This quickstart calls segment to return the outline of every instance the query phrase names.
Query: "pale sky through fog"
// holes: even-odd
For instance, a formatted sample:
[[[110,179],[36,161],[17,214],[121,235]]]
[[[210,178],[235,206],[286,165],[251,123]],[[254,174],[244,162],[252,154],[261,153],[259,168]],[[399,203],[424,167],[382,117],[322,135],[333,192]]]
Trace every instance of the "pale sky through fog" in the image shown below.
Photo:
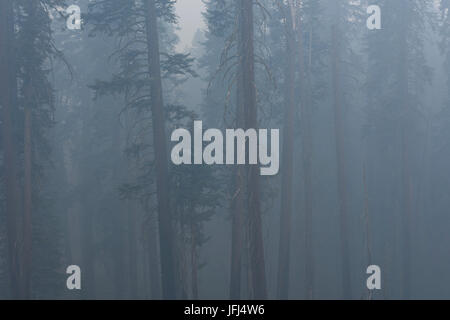
[[[176,6],[176,11],[179,18],[179,27],[182,29],[177,32],[180,38],[180,42],[177,48],[182,51],[184,49],[191,46],[191,43],[195,34],[196,30],[204,28],[204,23],[202,13],[205,8],[202,0],[178,0]]]

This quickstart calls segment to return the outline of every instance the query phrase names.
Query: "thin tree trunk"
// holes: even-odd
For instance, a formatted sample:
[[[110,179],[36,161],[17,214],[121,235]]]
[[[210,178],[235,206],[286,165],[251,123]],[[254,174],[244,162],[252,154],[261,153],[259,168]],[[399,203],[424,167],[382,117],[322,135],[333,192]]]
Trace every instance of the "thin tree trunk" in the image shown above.
[[[30,297],[31,271],[32,247],[32,143],[31,139],[32,119],[31,109],[27,106],[25,109],[24,138],[24,218],[23,223],[24,227],[23,236],[23,259],[24,295],[25,299]],[[31,100],[27,99],[25,100],[29,101]]]
[[[409,167],[408,141],[406,123],[402,129],[402,225],[403,247],[402,275],[403,289],[403,299],[410,299],[411,279],[411,232],[412,198],[412,190],[411,177]]]
[[[363,181],[364,203],[364,208],[363,212],[365,224],[366,249],[367,253],[367,264],[368,266],[372,265],[372,256],[370,236],[370,227],[369,204],[369,196],[366,179],[366,167],[364,163],[363,168]],[[371,300],[373,296],[373,292],[372,290],[368,290],[368,300]]]
[[[129,293],[130,299],[136,299],[138,295],[138,278],[137,255],[137,243],[136,236],[137,232],[136,227],[136,214],[134,206],[130,203],[132,202],[128,200],[126,205],[128,214],[127,219],[128,229],[127,227],[128,237],[127,241],[128,247],[128,255],[129,261],[128,265],[129,279]]]
[[[88,197],[84,193],[79,209],[82,210],[81,215],[82,222],[81,224],[82,228],[81,232],[82,240],[81,238],[82,257],[83,285],[84,283],[82,293],[84,299],[95,299],[95,269],[94,256],[93,215],[94,210],[87,207],[88,201]]]
[[[157,219],[151,219],[152,222],[150,226],[148,231],[149,235],[146,239],[147,244],[148,248],[148,259],[149,269],[150,291],[151,299],[155,300],[161,298],[161,284],[160,267],[158,251],[158,239],[156,223],[152,223]]]
[[[230,283],[230,299],[237,300],[241,298],[242,264],[242,258],[244,246],[244,234],[245,202],[246,186],[245,171],[242,166],[237,166],[234,171],[234,191],[232,197],[231,206],[232,228],[231,260]],[[243,96],[243,70],[239,69],[237,76],[237,82],[236,93],[237,97],[236,102],[236,124],[237,128],[245,128],[245,110]],[[238,37],[238,46],[242,47],[242,37]],[[238,6],[240,0],[237,0]]]
[[[156,184],[158,207],[158,218],[160,242],[160,252],[162,283],[163,297],[167,299],[172,299],[176,297],[173,239],[173,231],[172,220],[169,197],[169,184],[168,161],[164,110],[160,64],[159,39],[157,25],[157,20],[156,9],[154,0],[146,0],[147,13],[146,14],[146,31],[148,51],[148,61],[150,77],[150,92],[151,100],[154,148],[157,175],[156,180]]]
[[[312,170],[312,144],[311,121],[312,90],[311,81],[312,29],[310,32],[309,55],[309,62],[308,71],[306,71],[304,60],[304,55],[302,31],[302,23],[299,16],[297,20],[298,29],[297,33],[298,37],[299,55],[300,86],[302,94],[301,101],[301,118],[300,122],[301,126],[302,142],[302,158],[304,193],[305,227],[305,273],[306,277],[305,296],[308,299],[314,299],[314,261],[312,236],[313,220],[312,201],[313,197]]]
[[[191,222],[191,279],[192,299],[197,300],[198,298],[198,268],[197,247],[197,239],[196,230],[195,226],[193,222]]]
[[[14,17],[12,2],[8,0],[0,0],[0,103],[2,111],[2,132],[4,160],[4,173],[6,196],[6,207],[9,269],[10,276],[11,294],[12,298],[23,298],[20,291],[20,254],[19,250],[20,246],[19,239],[20,191],[18,183],[17,168],[17,158],[14,140],[13,125],[13,112],[14,96],[17,90],[15,76],[13,54],[12,50],[13,46],[14,28],[13,15]]]
[[[303,141],[302,145],[303,163],[303,173],[305,196],[305,247],[306,251],[305,260],[305,270],[306,279],[305,294],[307,299],[314,299],[314,265],[313,242],[312,232],[313,224],[312,199],[312,141],[310,123],[310,108],[304,104],[302,107],[301,115],[302,119],[301,123],[302,127],[302,135]]]
[[[79,230],[81,250],[81,258],[82,264],[81,268],[83,277],[81,294],[84,300],[96,299],[96,275],[95,260],[96,262],[95,236],[94,217],[97,210],[96,202],[97,198],[89,190],[88,186],[98,182],[90,176],[88,172],[83,175],[82,176],[83,169],[79,163],[76,172],[84,178],[82,179],[74,179],[82,190],[80,194],[76,208],[78,210],[77,214],[80,218]],[[81,130],[82,134],[80,144],[83,145],[89,145],[89,136],[90,132],[87,128],[86,121],[83,121]]]
[[[119,300],[125,298],[126,288],[126,276],[124,275],[125,271],[126,263],[124,258],[125,256],[125,245],[126,241],[123,227],[125,222],[123,217],[122,212],[112,212],[113,226],[113,232],[114,236],[112,246],[114,248],[111,252],[112,259],[113,263],[112,269],[114,277],[116,278],[114,282],[115,288],[115,299]]]
[[[341,71],[341,55],[340,40],[341,32],[339,22],[341,11],[339,2],[336,3],[335,22],[332,27],[332,80],[333,94],[336,147],[337,169],[337,179],[339,202],[340,225],[341,251],[343,283],[343,295],[344,299],[349,299],[352,297],[351,290],[350,265],[350,258],[348,240],[348,233],[347,218],[348,213],[347,202],[347,186],[346,177],[345,154],[344,149],[345,145],[344,138],[344,125],[342,105],[342,95],[341,82],[342,78]]]
[[[310,37],[309,41],[308,64],[309,62],[308,70],[306,70],[304,60],[305,53],[303,45],[302,24],[301,18],[298,6],[298,1],[290,0],[289,5],[291,13],[293,29],[297,36],[298,48],[299,83],[300,87],[300,113],[301,115],[300,124],[302,140],[302,162],[303,172],[304,200],[305,222],[304,226],[305,236],[305,279],[305,299],[312,299],[314,296],[314,280],[312,236],[312,146],[311,123],[311,107],[312,101],[311,90],[311,74],[312,52],[312,35],[313,37],[312,27],[309,33]]]
[[[29,298],[30,296],[31,285],[32,241],[32,111],[31,107],[36,99],[33,95],[34,85],[32,71],[28,69],[24,85],[24,96],[26,105],[24,109],[24,208],[23,231],[23,279],[23,289],[24,297]],[[32,27],[35,25],[37,17],[36,16],[36,12],[38,9],[35,2],[29,2],[26,7],[29,21]]]
[[[126,296],[126,290],[128,289],[127,278],[124,274],[127,267],[126,260],[123,258],[126,257],[128,240],[126,226],[128,222],[128,218],[131,212],[127,212],[127,219],[121,211],[127,209],[126,203],[114,199],[115,189],[112,190],[113,195],[110,200],[113,208],[123,208],[120,210],[111,210],[112,230],[114,236],[112,241],[114,250],[110,252],[113,263],[112,269],[115,279],[115,299],[124,299]],[[115,156],[110,159],[112,173],[110,179],[110,185],[114,186],[121,178],[120,174],[123,164],[121,160],[121,129],[120,122],[112,121],[111,131],[111,137],[110,154]]]
[[[127,240],[128,252],[128,258],[129,262],[128,265],[129,293],[130,299],[137,299],[139,295],[139,288],[138,284],[139,280],[139,262],[138,255],[139,257],[138,225],[138,214],[139,210],[137,208],[136,203],[131,200],[126,200],[126,208],[128,213],[127,218],[127,227],[128,236]],[[130,110],[126,110],[125,115],[125,131],[123,131],[121,139],[123,144],[123,148],[126,149],[129,147],[129,142],[127,137],[127,133],[130,132],[132,124],[130,118]],[[126,158],[125,160],[128,174],[133,176],[134,170],[131,160]],[[125,94],[125,102],[127,105],[129,101],[128,90]],[[147,255],[144,255],[143,260],[145,265]],[[145,268],[144,272],[147,274],[149,268]],[[144,278],[144,283],[147,283]]]
[[[248,185],[248,222],[250,253],[250,265],[252,276],[252,283],[253,297],[256,299],[267,299],[265,268],[260,201],[259,169],[258,165],[247,165]],[[240,49],[240,54],[241,68],[243,76],[243,101],[245,108],[245,128],[258,128],[257,113],[254,62],[254,34],[253,11],[253,2],[246,0],[240,0],[240,28],[239,32],[242,39]]]
[[[409,109],[408,62],[408,29],[410,22],[410,9],[409,6],[401,16],[402,25],[399,31],[402,35],[401,54],[402,59],[399,65],[400,94],[402,101],[400,113],[402,116],[400,125],[401,161],[401,177],[402,210],[401,214],[402,232],[402,251],[403,255],[402,266],[403,299],[410,299],[411,264],[411,248],[410,250],[411,234],[412,197],[411,176],[409,158],[409,121],[410,113]]]
[[[244,209],[245,179],[244,177],[245,173],[241,166],[238,166],[235,171],[235,181],[234,185],[236,190],[233,196],[231,210],[232,208],[232,230],[231,261],[230,284],[230,299],[237,300],[241,298],[241,281],[242,265],[243,243],[243,234],[244,230],[243,226],[244,214]]]
[[[290,256],[290,240],[291,226],[292,204],[292,191],[293,159],[294,123],[296,101],[295,100],[295,70],[296,66],[295,55],[296,50],[295,31],[295,14],[292,2],[290,2],[290,8],[286,18],[286,30],[287,43],[286,54],[287,62],[285,74],[286,88],[284,122],[283,146],[282,169],[281,194],[280,232],[279,249],[278,274],[277,299],[287,299],[289,294]]]

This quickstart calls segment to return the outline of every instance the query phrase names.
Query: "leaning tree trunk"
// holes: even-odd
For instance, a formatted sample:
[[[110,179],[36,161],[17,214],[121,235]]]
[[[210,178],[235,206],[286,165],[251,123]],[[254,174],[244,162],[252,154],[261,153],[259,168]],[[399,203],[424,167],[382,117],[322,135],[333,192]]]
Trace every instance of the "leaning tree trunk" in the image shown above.
[[[267,299],[265,268],[260,201],[259,169],[259,165],[247,165],[248,189],[247,195],[248,199],[248,225],[250,252],[250,264],[252,280],[252,285],[253,297],[256,299]],[[257,113],[254,62],[254,34],[253,11],[253,1],[241,0],[239,8],[240,12],[240,21],[239,32],[241,39],[241,45],[239,49],[240,67],[242,71],[243,81],[243,102],[245,109],[245,128],[258,128]]]
[[[146,0],[146,30],[148,53],[148,62],[150,78],[150,93],[152,113],[152,119],[154,150],[157,176],[156,179],[156,186],[158,206],[158,215],[162,284],[163,297],[167,299],[172,299],[176,297],[175,282],[174,251],[173,246],[173,231],[169,195],[169,184],[168,161],[166,136],[165,127],[165,121],[160,63],[159,39],[157,23],[157,18],[155,0]]]
[[[12,298],[23,298],[21,291],[20,261],[19,242],[20,191],[18,183],[17,168],[17,158],[13,130],[13,111],[14,97],[17,91],[15,76],[13,54],[12,50],[13,46],[14,28],[12,0],[0,0],[0,103],[2,111],[2,123],[1,128],[3,148],[4,166],[4,173],[6,204],[7,231],[8,241],[8,253],[11,293]]]
[[[341,65],[341,56],[340,39],[342,30],[340,28],[341,11],[339,1],[336,2],[335,20],[332,26],[332,49],[331,53],[332,65],[332,83],[335,124],[336,152],[337,164],[337,180],[339,204],[340,224],[341,250],[343,285],[343,296],[345,300],[351,298],[350,258],[348,240],[348,234],[347,217],[348,213],[347,202],[347,189],[344,144],[344,127],[341,80],[342,82]]]

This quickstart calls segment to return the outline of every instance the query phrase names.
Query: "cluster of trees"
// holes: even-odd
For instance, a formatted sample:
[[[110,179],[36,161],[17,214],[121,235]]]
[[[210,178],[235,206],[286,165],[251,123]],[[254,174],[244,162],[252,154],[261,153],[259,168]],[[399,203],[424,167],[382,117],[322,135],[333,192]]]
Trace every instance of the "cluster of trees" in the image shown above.
[[[206,29],[197,32],[191,53],[176,52],[178,22],[175,0],[77,0],[83,14],[82,30],[66,30],[64,18],[48,14],[67,5],[63,0],[0,0],[0,296],[7,298],[226,298],[381,298],[446,297],[445,285],[450,279],[443,270],[450,265],[450,257],[446,251],[450,179],[448,165],[450,124],[450,1],[396,0],[359,1],[343,0],[204,0]],[[193,130],[194,120],[202,120],[206,128],[281,128],[280,175],[261,178],[259,165],[216,166],[171,164],[169,133],[180,127]],[[366,290],[366,268],[373,263],[382,266],[383,288],[375,293]],[[82,291],[68,291],[65,286],[65,267],[78,264],[82,271]],[[366,8],[373,3],[381,7],[382,29],[368,30]]]

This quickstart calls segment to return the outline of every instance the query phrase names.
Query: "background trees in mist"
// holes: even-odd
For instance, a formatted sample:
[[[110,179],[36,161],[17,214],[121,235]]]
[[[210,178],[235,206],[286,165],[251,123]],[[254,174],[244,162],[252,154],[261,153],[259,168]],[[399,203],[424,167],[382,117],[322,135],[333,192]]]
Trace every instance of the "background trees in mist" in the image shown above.
[[[67,5],[62,1],[0,0],[0,100],[1,110],[0,155],[0,296],[7,298],[189,298],[412,298],[447,297],[448,242],[449,136],[449,1],[398,0],[394,1],[304,0],[277,1],[205,0],[204,29],[198,31],[191,52],[176,52],[177,30],[176,1],[162,0],[111,1],[78,0],[83,16],[82,30],[66,30],[64,17],[57,15],[54,7]],[[193,120],[202,120],[206,128],[281,128],[281,173],[274,177],[260,177],[257,166],[175,166],[169,162],[170,132],[180,127],[192,130]],[[81,292],[65,290],[65,266],[79,264],[83,274]],[[367,294],[365,269],[372,263],[382,267],[382,290]],[[372,3],[381,6],[382,30],[368,30],[366,7]]]

